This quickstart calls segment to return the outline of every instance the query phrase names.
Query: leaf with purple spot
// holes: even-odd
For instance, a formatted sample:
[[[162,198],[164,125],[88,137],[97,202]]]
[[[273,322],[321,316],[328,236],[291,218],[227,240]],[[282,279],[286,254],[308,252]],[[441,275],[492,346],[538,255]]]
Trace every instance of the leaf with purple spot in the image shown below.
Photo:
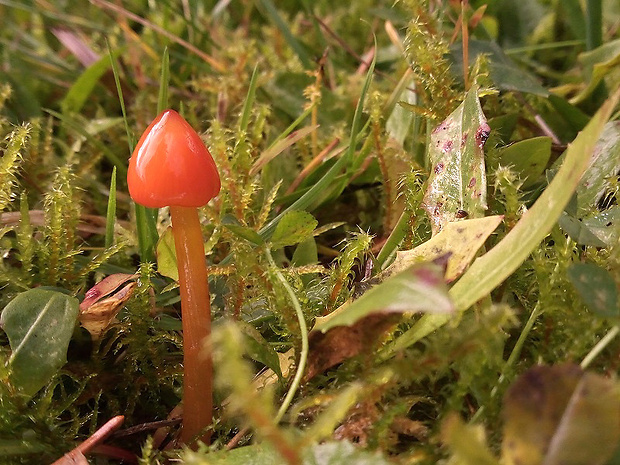
[[[490,128],[482,111],[477,95],[477,89],[473,88],[467,93],[464,102],[436,128],[430,136],[429,159],[432,167],[423,203],[424,208],[430,216],[433,235],[437,234],[447,223],[460,219],[482,217],[487,207],[486,200],[486,179],[483,147],[490,133]]]

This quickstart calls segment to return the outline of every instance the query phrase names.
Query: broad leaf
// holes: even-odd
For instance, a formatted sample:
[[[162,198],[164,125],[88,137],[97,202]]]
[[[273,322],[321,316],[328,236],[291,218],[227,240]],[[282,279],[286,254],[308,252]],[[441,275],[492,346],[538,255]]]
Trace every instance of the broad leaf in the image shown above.
[[[620,390],[616,381],[590,373],[585,373],[576,365],[564,364],[553,366],[536,366],[520,376],[507,392],[504,399],[504,435],[502,449],[502,462],[508,465],[524,464],[567,465],[587,464],[592,465],[605,464],[612,455],[620,440]]]
[[[282,374],[280,367],[280,362],[278,354],[275,350],[255,328],[249,324],[238,320],[237,325],[245,337],[244,338],[244,345],[247,351],[248,356],[254,360],[266,366],[272,370],[281,378]]]
[[[32,289],[16,296],[4,309],[0,317],[0,326],[7,334],[12,351],[9,362],[11,384],[24,394],[31,397],[49,381],[66,362],[67,350],[76,322],[79,310],[79,303],[77,299],[57,291],[45,289]]]
[[[551,138],[547,137],[536,137],[517,142],[502,149],[499,154],[500,163],[505,166],[510,166],[519,176],[523,183],[524,188],[531,187],[543,173],[547,166],[551,153]]]
[[[318,223],[318,221],[309,213],[302,211],[291,211],[284,215],[276,227],[273,236],[271,237],[272,247],[276,248],[298,244],[311,236]]]
[[[589,97],[605,77],[609,75],[614,81],[610,83],[612,88],[616,88],[620,82],[618,78],[617,68],[620,63],[620,39],[618,39],[604,44],[593,50],[582,53],[578,58],[584,68],[586,77],[589,81],[586,87],[577,95],[571,99],[571,104],[577,104],[582,102]]]
[[[471,40],[468,42],[469,54],[469,65],[474,66],[478,55],[484,55],[488,58],[489,64],[489,76],[494,85],[501,90],[524,92],[546,97],[549,93],[538,81],[536,77],[526,71],[505,54],[501,47],[495,43],[488,41]],[[460,42],[452,47],[451,53],[452,59],[456,63],[455,71],[462,77],[462,46]]]
[[[318,318],[313,331],[326,332],[332,328],[339,326],[349,326],[374,313],[388,313],[425,312],[447,314],[452,313],[453,307],[447,293],[447,288],[442,267],[433,263],[421,263],[412,266],[387,278],[380,284],[373,287],[356,300],[341,307],[326,317]]]
[[[481,217],[486,209],[486,178],[483,147],[490,133],[490,129],[483,114],[475,88],[468,92],[463,103],[436,128],[430,136],[429,159],[432,168],[423,202],[423,206],[431,220],[433,234],[438,233],[448,222],[465,217],[476,218]]]
[[[612,183],[613,175],[620,172],[620,121],[613,121],[606,124],[595,148],[594,153],[587,170],[583,176],[577,189],[577,217],[582,218],[591,213]]]
[[[160,237],[156,248],[157,270],[159,274],[170,278],[178,282],[179,278],[175,246],[172,228],[168,227]]]
[[[615,281],[610,273],[606,270],[592,263],[578,263],[570,266],[568,270],[568,275],[569,279],[579,294],[586,306],[594,313],[602,317],[620,317],[620,309],[618,299],[618,294]]]
[[[546,236],[554,225],[572,196],[589,164],[597,142],[609,117],[620,97],[620,90],[614,96],[609,99],[593,117],[589,124],[570,145],[565,154],[562,165],[551,183],[527,212],[523,216],[512,230],[491,250],[474,261],[472,265],[449,291],[457,310],[462,312],[487,295],[513,273]],[[449,321],[449,316],[443,315],[425,315],[410,329],[398,338],[390,347],[390,352],[400,350],[413,344]]]

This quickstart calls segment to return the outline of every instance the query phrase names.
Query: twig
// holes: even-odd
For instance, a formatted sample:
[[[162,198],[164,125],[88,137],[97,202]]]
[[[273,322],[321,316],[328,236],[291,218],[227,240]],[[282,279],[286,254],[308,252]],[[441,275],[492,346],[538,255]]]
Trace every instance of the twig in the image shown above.
[[[536,111],[519,93],[515,93],[516,98],[525,106],[528,111],[532,113],[537,124],[544,134],[552,139],[552,142],[557,145],[561,145],[561,142],[557,136],[540,115]]]
[[[312,170],[318,166],[325,158],[336,146],[340,142],[339,138],[335,138],[315,157],[311,160],[309,164],[305,167],[303,169],[289,187],[286,192],[287,195],[295,191],[296,189]]]
[[[242,438],[246,435],[249,430],[249,427],[244,427],[226,444],[225,448],[226,450],[230,450],[236,447]]]
[[[164,420],[149,422],[137,425],[121,430],[115,432],[111,437],[114,438],[119,438],[141,433],[146,431],[153,430],[163,427],[172,426],[176,425],[181,423],[182,418],[178,418],[168,419]]]
[[[80,457],[85,455],[111,435],[114,431],[120,427],[124,421],[124,416],[120,415],[114,417],[107,422],[88,438],[71,451],[53,463],[52,465],[65,465],[80,459]]]

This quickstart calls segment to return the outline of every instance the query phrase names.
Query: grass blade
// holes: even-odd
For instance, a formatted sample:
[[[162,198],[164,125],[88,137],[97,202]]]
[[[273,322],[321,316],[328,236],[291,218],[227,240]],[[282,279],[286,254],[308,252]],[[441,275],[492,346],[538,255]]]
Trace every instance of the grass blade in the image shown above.
[[[247,95],[244,104],[240,120],[240,126],[239,128],[241,132],[245,132],[247,129],[252,108],[254,103],[256,91],[257,81],[257,66],[255,66],[251,77]]]
[[[305,210],[323,195],[325,191],[341,173],[343,168],[347,168],[347,173],[355,150],[356,141],[360,130],[362,112],[367,93],[373,76],[376,60],[376,54],[369,67],[366,77],[355,112],[352,124],[349,146],[345,152],[321,179],[314,184],[308,191],[260,230],[259,233],[263,239],[268,239],[283,216],[287,212],[295,210]]]
[[[297,55],[305,68],[310,69],[312,62],[308,53],[301,43],[296,39],[287,25],[278,12],[271,0],[258,0],[257,3],[263,8],[261,8],[270,20],[280,31],[289,45]]]
[[[141,260],[145,262],[154,260],[154,255],[155,247],[159,238],[156,226],[157,209],[148,209],[140,204],[135,204],[136,225],[138,240],[138,246]],[[135,140],[128,121],[116,59],[108,42],[107,44],[118,95],[127,135],[129,153],[132,154],[135,144]],[[127,168],[122,163],[119,168],[125,177],[127,173]]]
[[[114,167],[112,173],[109,192],[109,196],[107,208],[106,221],[105,244],[106,249],[110,247],[114,241],[114,230],[116,214],[116,174],[117,172],[116,167]]]
[[[168,47],[165,47],[162,58],[161,68],[160,83],[158,102],[157,114],[159,114],[168,108],[168,91],[170,79],[169,60],[169,54]]]

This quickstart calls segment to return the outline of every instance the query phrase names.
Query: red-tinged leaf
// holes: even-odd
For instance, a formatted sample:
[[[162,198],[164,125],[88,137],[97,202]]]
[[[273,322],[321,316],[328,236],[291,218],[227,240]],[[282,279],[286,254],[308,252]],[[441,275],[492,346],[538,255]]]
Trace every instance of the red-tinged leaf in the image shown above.
[[[136,278],[136,274],[130,274],[118,273],[106,277],[86,292],[84,300],[80,303],[80,312],[84,311],[101,299],[112,293],[122,285],[128,281]]]
[[[99,339],[124,305],[132,296],[134,290],[137,286],[137,282],[130,282],[124,286],[114,294],[93,304],[80,310],[79,320],[81,324],[91,335],[93,339]]]

